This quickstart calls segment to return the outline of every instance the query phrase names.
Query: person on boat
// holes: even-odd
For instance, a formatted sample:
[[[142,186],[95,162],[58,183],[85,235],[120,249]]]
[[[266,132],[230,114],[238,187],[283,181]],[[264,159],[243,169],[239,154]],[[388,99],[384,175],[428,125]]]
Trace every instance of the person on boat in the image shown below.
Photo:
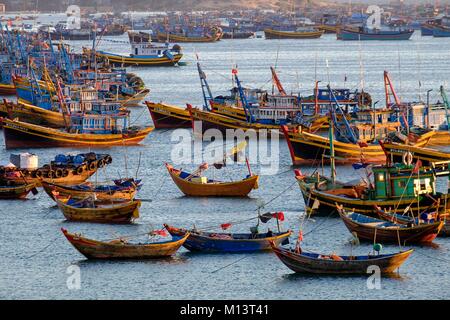
[[[269,227],[266,235],[268,237],[273,237],[273,233],[271,229]]]

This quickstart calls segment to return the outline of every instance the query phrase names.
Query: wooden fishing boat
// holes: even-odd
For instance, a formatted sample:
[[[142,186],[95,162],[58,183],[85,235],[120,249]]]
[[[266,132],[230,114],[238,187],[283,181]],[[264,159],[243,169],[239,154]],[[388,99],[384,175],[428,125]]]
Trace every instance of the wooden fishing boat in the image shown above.
[[[335,34],[338,32],[339,32],[341,26],[339,25],[319,24],[321,25],[317,25],[316,27],[318,30],[322,30],[325,32],[323,33],[331,34]]]
[[[446,37],[450,37],[450,27],[442,25],[435,25],[433,28],[433,37],[439,37],[437,38]]]
[[[38,192],[36,189],[36,185],[33,183],[29,184],[7,185],[0,185],[0,199],[25,199],[30,192],[34,193],[32,194],[37,194]]]
[[[145,102],[152,118],[155,129],[170,128],[191,128],[192,125],[190,115],[188,110],[162,103],[155,103],[147,101]]]
[[[450,195],[437,192],[434,185],[436,178],[434,171],[430,169],[422,169],[419,174],[413,172],[414,166],[402,165],[398,164],[390,166],[372,166],[372,175],[375,182],[354,182],[344,183],[316,174],[309,176],[304,176],[296,169],[296,178],[303,196],[306,209],[309,214],[315,214],[327,216],[333,215],[336,211],[336,204],[342,205],[344,210],[354,212],[368,216],[377,216],[376,207],[395,213],[402,213],[406,210],[410,210],[416,214],[426,211],[440,199],[438,213],[444,213],[450,210]]]
[[[13,103],[5,101],[2,103],[0,103],[0,114],[5,117],[9,117],[11,119],[17,119],[24,122],[30,123],[53,128],[64,128],[68,119],[65,120],[63,114],[59,111],[47,110],[47,109],[35,106],[23,100],[19,99],[19,103]]]
[[[436,146],[447,146],[450,140],[450,131],[438,130],[436,130],[434,135],[432,137],[429,142],[429,145]]]
[[[257,189],[259,177],[258,175],[251,175],[239,181],[226,182],[211,180],[194,173],[190,173],[180,170],[174,168],[170,165],[166,163],[166,167],[172,179],[179,189],[187,196],[208,197],[216,196],[219,197],[246,197],[253,189]]]
[[[154,66],[172,66],[176,64],[180,61],[184,54],[179,53],[172,56],[161,55],[161,56],[146,55],[142,55],[138,56],[130,55],[129,56],[110,53],[109,52],[97,51],[96,53],[98,57],[105,58],[109,60],[113,65],[122,66],[147,66],[145,67]]]
[[[179,34],[159,32],[157,33],[157,37],[158,41],[163,42],[167,41],[171,42],[186,43],[209,43],[218,41],[222,38],[223,34],[222,30],[218,27],[217,30],[213,31],[211,35],[201,36],[187,36]]]
[[[153,129],[153,127],[139,128],[135,128],[131,127],[120,132],[122,133],[98,134],[67,132],[55,129],[27,123],[17,120],[13,120],[2,118],[6,149],[19,148],[27,148],[64,147],[108,147],[113,146],[136,145],[140,143]]]
[[[293,31],[280,31],[272,29],[268,28],[264,29],[265,38],[268,39],[316,39],[321,37],[325,31],[324,30],[308,31],[301,31],[297,32]]]
[[[392,163],[405,161],[405,157],[410,157],[409,162],[411,159],[421,160],[424,165],[429,165],[432,163],[450,161],[450,153],[437,150],[416,145],[412,146],[411,145],[401,144],[393,142],[383,142],[382,145],[384,150]],[[435,134],[435,132],[432,133]]]
[[[80,185],[70,186],[60,185],[43,181],[42,186],[47,194],[54,200],[56,201],[55,193],[56,194],[63,197],[69,197],[72,199],[78,199],[80,200],[85,199],[91,195],[95,194],[96,199],[101,201],[118,200],[133,200],[140,187],[140,180],[136,181],[133,179],[123,179],[115,181],[115,185],[94,185],[91,183],[84,183]]]
[[[89,154],[81,154],[72,158],[82,157],[83,159],[77,163],[73,162],[61,163],[53,162],[36,169],[15,168],[0,166],[0,182],[5,184],[9,183],[16,184],[34,184],[38,187],[41,187],[43,182],[53,183],[59,185],[75,185],[83,183],[99,169],[112,162],[111,155],[103,154],[87,153]]]
[[[57,205],[67,220],[72,221],[106,223],[130,223],[135,219],[139,218],[139,208],[141,204],[141,200],[136,200],[105,203],[101,201],[94,200],[90,198],[83,200],[76,200],[68,198],[65,198],[55,195]]]
[[[81,235],[68,232],[66,229],[62,228],[62,232],[69,242],[82,254],[89,259],[139,259],[160,258],[169,257],[175,254],[184,243],[189,236],[189,232],[182,237],[175,237],[171,240],[167,241],[133,244],[120,239],[109,241],[98,241],[83,237]]]
[[[370,31],[366,29],[362,29],[357,30],[351,29],[344,27],[339,30],[339,36],[341,40],[348,41],[357,41],[362,40],[360,41],[371,40],[381,40],[385,41],[390,40],[409,40],[414,32],[414,30],[391,31],[385,30]]]
[[[183,246],[190,251],[199,252],[203,252],[214,253],[212,252],[229,253],[254,252],[259,251],[270,250],[271,247],[270,242],[274,242],[278,245],[288,242],[288,238],[292,234],[292,230],[276,233],[258,233],[254,234],[250,233],[221,233],[205,232],[193,230],[188,230],[174,227],[165,224],[164,226],[172,236],[182,236],[189,235]]]
[[[352,233],[356,233],[358,238],[363,240],[380,242],[381,243],[398,243],[402,245],[417,243],[431,243],[437,236],[443,227],[444,223],[443,221],[439,221],[432,223],[427,223],[414,225],[408,226],[410,225],[399,224],[375,218],[352,212],[346,212],[342,207],[338,206],[338,211],[348,230]]]
[[[393,273],[396,270],[408,259],[413,250],[412,249],[392,254],[383,254],[363,256],[347,256],[325,255],[316,253],[302,252],[297,252],[293,249],[288,249],[276,246],[274,243],[271,248],[277,256],[287,267],[295,272],[300,273],[343,275],[350,274],[362,274],[367,275],[370,266],[378,266],[383,274]]]

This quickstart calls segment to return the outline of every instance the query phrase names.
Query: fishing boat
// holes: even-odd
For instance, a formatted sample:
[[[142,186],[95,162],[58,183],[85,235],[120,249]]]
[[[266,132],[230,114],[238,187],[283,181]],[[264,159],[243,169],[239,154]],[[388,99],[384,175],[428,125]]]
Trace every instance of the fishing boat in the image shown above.
[[[350,41],[381,40],[385,41],[390,40],[409,40],[414,32],[414,30],[402,30],[398,31],[390,30],[371,30],[364,28],[360,28],[358,31],[343,27],[339,31],[338,35],[340,40],[346,41]]]
[[[223,37],[223,32],[221,28],[217,26],[213,26],[207,31],[203,34],[191,33],[185,31],[181,33],[167,32],[157,32],[156,38],[157,36],[158,41],[163,42],[167,41],[168,42],[191,43],[209,43],[218,41]]]
[[[115,54],[103,51],[96,51],[96,56],[108,59],[111,64],[122,66],[172,66],[178,63],[182,57],[181,47],[177,45],[170,46],[169,43],[162,44],[153,44],[151,41],[151,34],[140,32],[128,32],[132,53],[129,55],[125,55]]]
[[[421,32],[421,36],[433,36],[433,31],[435,24],[436,23],[432,20],[421,24],[420,28]]]
[[[35,196],[38,192],[34,183],[23,183],[21,184],[16,184],[18,185],[13,184],[7,185],[9,184],[4,184],[0,185],[0,199],[25,199],[30,192],[32,192]]]
[[[142,243],[132,243],[122,238],[116,239],[109,241],[101,241],[89,239],[84,237],[79,234],[70,233],[66,229],[62,228],[62,232],[69,242],[83,255],[89,259],[144,259],[169,257],[175,254],[184,243],[189,236],[189,232],[182,237],[173,237],[173,240],[165,241]]]
[[[413,251],[412,249],[392,254],[381,254],[361,256],[345,256],[333,254],[329,255],[309,252],[304,252],[300,250],[290,249],[279,247],[273,244],[272,249],[279,259],[290,269],[297,273],[342,275],[353,274],[362,274],[367,275],[368,268],[372,266],[379,266],[381,274],[387,274],[392,273],[398,269],[409,257]]]
[[[313,29],[309,29],[293,31],[281,31],[268,28],[267,28],[265,29],[264,30],[265,38],[268,39],[316,39],[321,37],[325,31],[323,30]]]
[[[422,147],[415,145],[414,146],[393,142],[389,140],[385,140],[382,144],[383,150],[385,151],[388,158],[391,163],[402,162],[407,161],[420,160],[423,165],[429,165],[440,162],[450,161],[450,153],[426,147]]]
[[[250,174],[245,178],[239,181],[233,181],[227,182],[210,179],[201,175],[201,170],[190,173],[174,168],[169,164],[166,163],[166,167],[172,179],[179,189],[187,196],[208,197],[216,196],[217,197],[246,197],[254,189],[258,189],[258,184],[259,176]],[[202,168],[207,168],[204,164]]]
[[[7,184],[33,184],[37,187],[41,187],[43,182],[54,183],[60,185],[76,185],[84,182],[95,173],[99,169],[104,167],[112,162],[112,157],[107,154],[86,153],[75,155],[57,155],[54,161],[37,168],[24,168],[12,166],[0,166],[0,183]]]
[[[446,37],[450,37],[450,27],[442,25],[436,25],[434,26],[433,27],[433,37],[439,37],[437,38]]]
[[[165,227],[172,236],[177,236],[182,237],[189,234],[188,238],[183,245],[188,250],[195,252],[218,253],[232,253],[253,252],[269,250],[271,247],[270,242],[272,241],[278,245],[289,243],[288,237],[292,234],[291,230],[283,232],[251,233],[240,233],[206,232],[194,230],[188,230],[167,225],[164,225]]]
[[[103,223],[129,223],[138,218],[139,218],[139,208],[141,204],[140,200],[123,201],[113,202],[114,201],[106,202],[95,200],[91,197],[82,200],[72,199],[68,197],[65,198],[57,195],[55,195],[57,205],[67,220],[72,221]]]
[[[154,103],[147,100],[145,103],[150,113],[155,129],[172,128],[190,128],[192,127],[190,115],[189,111],[185,108],[181,108],[163,103]]]
[[[16,120],[11,120],[6,118],[2,118],[6,149],[19,148],[77,147],[105,147],[131,145],[138,145],[153,129],[153,127],[129,127],[121,130],[117,122],[117,118],[106,116],[103,117],[95,115],[91,117],[84,115],[71,115],[71,119],[72,123],[69,132],[52,128],[49,128]]]
[[[422,223],[415,225],[411,225],[399,224],[371,217],[357,213],[345,211],[340,205],[337,205],[338,212],[344,223],[351,233],[355,233],[359,239],[365,240],[373,242],[388,243],[397,243],[401,245],[417,243],[430,243],[437,237],[444,225],[444,221],[439,221],[431,223]]]
[[[88,182],[82,184],[71,186],[60,185],[53,183],[43,181],[42,186],[47,194],[54,200],[56,201],[55,194],[64,197],[69,197],[72,199],[84,199],[94,194],[97,200],[105,201],[114,200],[133,200],[137,192],[141,186],[140,180],[131,179],[123,179],[115,180],[113,185],[95,184]]]

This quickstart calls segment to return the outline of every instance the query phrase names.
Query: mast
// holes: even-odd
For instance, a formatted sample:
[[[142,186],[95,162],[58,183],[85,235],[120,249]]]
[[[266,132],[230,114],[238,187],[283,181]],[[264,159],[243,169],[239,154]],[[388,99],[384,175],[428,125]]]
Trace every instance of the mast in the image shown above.
[[[252,115],[250,112],[248,102],[243,89],[241,85],[240,81],[237,75],[237,70],[235,69],[233,69],[234,78],[235,78],[239,93],[240,97],[243,107],[244,111],[246,115],[247,121],[251,123],[255,121],[254,120]]]
[[[441,84],[440,89],[440,93],[443,99],[445,107],[445,111],[447,124],[447,129],[450,133],[450,106],[449,101],[443,86]]]
[[[328,87],[330,99],[331,100],[332,99],[337,107],[331,107],[332,111],[333,109],[332,116],[333,122],[336,122],[335,115],[334,117],[334,112],[335,108],[339,110],[342,115],[342,119],[350,135],[349,140],[351,142],[355,144],[359,141],[358,140],[354,132],[349,123],[345,113],[340,105],[331,88],[329,84]]]
[[[287,95],[285,90],[282,85],[277,75],[274,67],[270,67],[271,72],[272,74],[272,78],[273,82],[276,86],[278,91],[282,96],[286,96]]]
[[[200,80],[202,91],[204,102],[203,109],[209,111],[210,111],[209,103],[213,100],[212,94],[208,83],[206,79],[206,75],[203,71],[199,62],[197,62],[197,67],[200,79]]]
[[[399,109],[401,106],[401,102],[394,88],[391,80],[389,75],[387,71],[384,71],[384,82],[385,90],[386,108],[390,109],[391,100],[390,95],[391,95],[391,93],[394,98],[395,104]],[[406,128],[409,133],[409,122],[406,116],[405,115],[405,110],[401,110],[402,118],[404,122]]]

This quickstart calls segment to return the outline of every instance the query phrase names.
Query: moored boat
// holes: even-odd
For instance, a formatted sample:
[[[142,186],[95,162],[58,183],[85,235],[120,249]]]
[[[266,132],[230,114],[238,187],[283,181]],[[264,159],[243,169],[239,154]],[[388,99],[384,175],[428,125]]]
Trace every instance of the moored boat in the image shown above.
[[[325,31],[323,30],[307,30],[303,31],[299,30],[300,31],[281,31],[268,28],[264,29],[265,38],[268,39],[315,39],[320,38]]]
[[[71,132],[49,128],[16,120],[2,118],[6,149],[19,148],[35,148],[58,147],[104,147],[130,145],[135,145],[140,143],[153,129],[153,127],[147,127],[143,128],[137,127],[131,127],[120,131],[112,128],[108,133],[76,133],[77,129]],[[79,124],[81,126],[85,125],[89,126],[95,123],[87,121]]]
[[[20,184],[10,184],[0,185],[0,199],[25,199],[31,191],[34,195],[38,193],[36,189],[36,185],[33,183],[24,183]]]
[[[174,168],[170,165],[166,163],[166,167],[172,179],[177,186],[184,194],[189,196],[206,197],[210,196],[223,197],[246,197],[253,189],[257,189],[259,177],[258,175],[251,175],[239,181],[232,181],[228,182],[212,180],[201,176],[201,172],[190,173],[180,170]]]
[[[155,103],[147,101],[145,102],[152,118],[155,129],[170,128],[192,128],[191,119],[189,111],[185,107],[185,109],[178,107],[173,106],[163,103]]]
[[[270,250],[271,247],[270,242],[274,242],[278,245],[288,242],[288,239],[292,232],[291,230],[283,232],[253,233],[227,233],[207,232],[177,228],[169,225],[165,225],[166,228],[172,236],[184,236],[189,233],[189,235],[183,246],[187,249],[194,252],[223,253],[233,253],[252,252]]]
[[[78,234],[71,233],[62,227],[62,232],[69,242],[82,254],[89,259],[144,259],[169,257],[175,254],[189,236],[189,232],[181,237],[173,237],[173,240],[165,241],[142,243],[131,243],[121,238],[109,241],[100,241],[86,238]]]
[[[165,42],[167,41],[169,42],[190,43],[202,43],[215,42],[220,40],[223,35],[223,30],[219,27],[213,26],[212,28],[203,34],[191,34],[188,32],[181,33],[165,32],[158,32],[156,36],[159,42]]]
[[[298,251],[294,249],[288,249],[272,245],[272,250],[283,263],[290,269],[298,273],[325,274],[339,275],[354,274],[362,274],[367,275],[370,266],[378,266],[383,274],[393,273],[407,260],[413,251],[412,249],[392,254],[384,254],[361,256],[338,256],[335,254],[329,255],[314,253]]]
[[[388,243],[397,243],[401,245],[419,243],[430,243],[437,237],[444,225],[444,221],[438,221],[430,223],[421,223],[414,225],[399,224],[375,218],[352,212],[347,212],[339,205],[337,209],[344,223],[350,232],[356,234],[359,239],[373,242]]]
[[[402,30],[398,31],[384,30],[380,30],[370,31],[367,29],[361,28],[363,29],[355,30],[343,27],[339,31],[338,36],[339,34],[339,39],[346,41],[351,41],[380,40],[384,41],[393,40],[409,40],[414,32],[414,30]]]
[[[69,197],[72,199],[85,199],[91,195],[95,195],[96,199],[104,201],[115,200],[133,200],[137,192],[141,187],[140,180],[136,180],[132,179],[125,179],[115,180],[113,185],[95,185],[90,182],[71,186],[60,185],[44,181],[42,182],[42,186],[49,197],[56,201],[55,193],[56,194],[63,197]]]
[[[139,208],[142,202],[138,200],[111,202],[107,203],[89,198],[81,200],[60,197],[55,195],[57,205],[67,220],[72,221],[86,222],[103,223],[130,223],[135,219],[139,218]]]

